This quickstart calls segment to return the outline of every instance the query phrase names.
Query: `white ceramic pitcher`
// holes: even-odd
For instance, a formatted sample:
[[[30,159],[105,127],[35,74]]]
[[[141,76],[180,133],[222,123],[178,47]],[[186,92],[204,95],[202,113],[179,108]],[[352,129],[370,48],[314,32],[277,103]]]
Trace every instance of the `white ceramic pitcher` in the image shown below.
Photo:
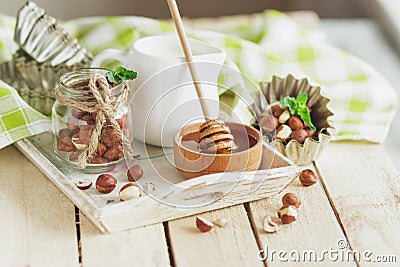
[[[197,122],[204,119],[194,86],[184,58],[183,52],[177,35],[156,35],[142,38],[136,41],[129,52],[112,49],[105,50],[98,54],[93,61],[92,66],[97,67],[107,60],[119,60],[126,67],[137,71],[138,77],[129,83],[135,92],[131,103],[133,111],[133,133],[135,138],[148,144],[158,146],[173,147],[173,135],[185,125]],[[227,54],[223,50],[189,38],[189,44],[193,53],[194,65],[201,83],[206,104],[211,116],[217,118],[219,113],[219,101],[217,85],[218,76]]]

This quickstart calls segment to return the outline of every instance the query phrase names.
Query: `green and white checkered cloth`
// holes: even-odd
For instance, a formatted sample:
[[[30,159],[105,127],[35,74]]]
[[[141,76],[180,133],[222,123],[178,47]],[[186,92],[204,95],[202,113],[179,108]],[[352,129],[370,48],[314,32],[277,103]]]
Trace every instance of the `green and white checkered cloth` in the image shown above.
[[[290,73],[299,78],[306,77],[314,84],[322,86],[322,94],[330,99],[329,108],[336,114],[330,118],[336,129],[335,140],[366,140],[374,142],[382,142],[386,136],[395,113],[397,104],[395,91],[380,74],[367,64],[359,59],[328,44],[321,32],[301,28],[287,16],[277,11],[268,10],[263,13],[263,19],[250,24],[233,24],[210,30],[187,29],[189,36],[221,48],[227,52],[226,64],[246,75],[255,83],[262,81],[270,81],[273,75],[284,76]],[[94,17],[74,20],[62,24],[70,33],[78,38],[82,45],[95,54],[106,48],[129,49],[135,40],[145,36],[165,33],[175,30],[171,23],[142,17]],[[1,99],[0,116],[2,125],[1,130],[0,148],[20,139],[50,129],[48,119],[28,108],[12,89],[2,84],[0,94]],[[7,60],[11,58],[14,18],[0,16],[0,60]],[[226,88],[238,88],[240,81],[230,76],[230,73],[221,73],[219,83]],[[238,101],[233,101],[232,105],[236,112],[246,116],[245,106],[237,105]],[[15,104],[11,104],[10,96]]]

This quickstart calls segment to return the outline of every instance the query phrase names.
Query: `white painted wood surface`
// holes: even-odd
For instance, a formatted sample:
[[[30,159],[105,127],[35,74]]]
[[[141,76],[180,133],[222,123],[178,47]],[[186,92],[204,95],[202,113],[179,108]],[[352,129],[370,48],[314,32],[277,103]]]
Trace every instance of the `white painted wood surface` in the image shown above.
[[[103,267],[117,266],[122,267],[127,266],[135,266],[148,267],[158,266],[162,267],[170,266],[167,243],[164,234],[164,229],[162,224],[157,224],[136,229],[105,235],[100,232],[93,224],[93,223],[80,212],[80,228],[82,265],[89,267]]]
[[[317,163],[318,169],[323,178],[324,183],[335,212],[339,216],[340,222],[344,228],[351,247],[360,251],[370,250],[374,256],[383,255],[392,255],[397,256],[397,264],[400,264],[400,233],[399,229],[400,215],[400,177],[399,172],[395,170],[390,158],[386,155],[382,146],[362,143],[342,142],[344,143],[336,143],[328,148],[326,152]],[[366,266],[377,266],[375,262],[368,263],[362,262]]]
[[[263,266],[262,262],[257,259],[259,249],[257,244],[245,209],[243,205],[235,206],[202,214],[201,216],[211,221],[213,221],[219,218],[223,218],[227,220],[226,226],[222,228],[215,226],[210,232],[202,233],[196,227],[196,216],[179,219],[168,222],[170,239],[174,260],[175,266],[190,266],[194,267],[213,266],[236,266],[240,267],[251,266]]]
[[[321,183],[316,184],[310,187],[303,187],[297,178],[292,184],[281,193],[270,198],[250,203],[251,213],[251,219],[255,228],[255,233],[259,243],[265,252],[264,256],[270,255],[266,261],[268,266],[281,266],[285,263],[277,259],[277,255],[271,255],[272,250],[278,251],[283,250],[289,252],[293,250],[303,253],[305,251],[315,251],[316,257],[322,259],[322,252],[330,248],[336,249],[340,251],[337,244],[346,238],[332,210],[327,196]],[[289,225],[281,225],[277,233],[269,234],[263,230],[263,220],[265,216],[277,216],[277,212],[282,205],[282,196],[289,192],[294,193],[298,195],[302,203],[298,210],[298,217],[297,221]],[[355,262],[333,262],[329,260],[328,255],[324,255],[324,260],[314,262],[306,261],[296,263],[296,266],[308,266],[312,265],[317,266],[323,262],[324,266],[355,266]],[[310,168],[315,169],[312,165],[308,166],[303,166],[302,169]],[[294,264],[292,260],[288,260],[289,263]],[[290,259],[287,254],[286,258]]]
[[[47,266],[78,266],[78,247],[76,238],[75,211],[74,205],[26,158],[13,146],[0,150],[0,251],[0,266],[38,266],[42,267]]]

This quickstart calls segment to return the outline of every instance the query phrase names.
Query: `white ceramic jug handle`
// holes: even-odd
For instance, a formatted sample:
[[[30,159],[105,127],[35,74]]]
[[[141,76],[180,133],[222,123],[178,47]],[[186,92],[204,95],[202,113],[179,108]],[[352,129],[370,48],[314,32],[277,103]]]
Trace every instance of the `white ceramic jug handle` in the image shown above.
[[[127,52],[115,49],[107,49],[102,51],[98,54],[96,56],[93,60],[91,64],[91,67],[100,67],[103,62],[110,60],[117,60],[121,62],[125,67],[129,67],[128,64],[129,53]]]

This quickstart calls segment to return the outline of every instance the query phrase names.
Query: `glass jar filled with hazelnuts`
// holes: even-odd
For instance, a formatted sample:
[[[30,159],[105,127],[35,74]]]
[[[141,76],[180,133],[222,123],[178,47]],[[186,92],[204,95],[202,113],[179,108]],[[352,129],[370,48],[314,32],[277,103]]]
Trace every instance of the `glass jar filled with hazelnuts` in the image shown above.
[[[132,80],[137,74],[122,67],[120,77],[116,71],[110,72],[104,69],[92,68],[77,70],[66,74],[61,77],[55,91],[56,101],[53,106],[52,111],[53,146],[56,156],[63,161],[82,171],[95,173],[105,171],[122,160],[126,154],[131,152],[130,144],[132,140],[132,136],[130,128],[130,121],[128,117],[128,108],[130,93],[124,74],[125,70]]]

